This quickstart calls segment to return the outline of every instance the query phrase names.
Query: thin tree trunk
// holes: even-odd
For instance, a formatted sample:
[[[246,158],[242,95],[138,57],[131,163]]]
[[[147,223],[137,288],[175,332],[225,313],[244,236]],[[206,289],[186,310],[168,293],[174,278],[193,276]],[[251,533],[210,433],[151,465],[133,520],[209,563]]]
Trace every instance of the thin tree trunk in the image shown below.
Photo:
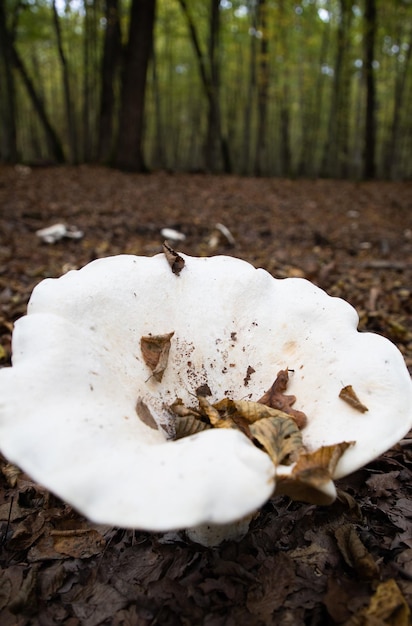
[[[281,26],[278,35],[280,39],[281,47],[281,55],[283,59],[282,70],[282,84],[280,108],[280,114],[281,160],[281,174],[288,177],[291,173],[291,162],[290,129],[289,84],[290,78],[289,74],[288,57],[289,51],[287,37],[287,28],[282,27],[285,21],[286,16],[284,0],[279,0],[279,13]]]
[[[223,168],[226,173],[231,173],[231,162],[227,140],[224,136],[222,131],[219,100],[218,95],[218,73],[216,55],[217,39],[219,27],[219,2],[216,0],[211,0],[211,15],[209,37],[209,67],[207,64],[203,55],[200,44],[195,25],[188,8],[186,0],[179,0],[180,5],[186,18],[192,42],[195,52],[201,78],[208,104],[208,136],[206,142],[206,164],[207,168],[212,170],[216,169],[215,162],[211,148],[213,133],[220,146],[220,152],[223,164]]]
[[[257,14],[257,30],[261,31],[260,46],[258,54],[257,94],[257,111],[258,115],[254,171],[256,175],[262,175],[264,172],[264,164],[266,160],[267,142],[267,116],[268,94],[270,77],[269,64],[269,44],[267,34],[267,9],[266,0],[257,0],[257,4],[256,8]]]
[[[387,158],[387,169],[390,177],[394,179],[398,178],[398,152],[400,143],[401,127],[402,111],[409,67],[412,56],[412,36],[409,41],[402,66],[398,66],[398,73],[396,77],[396,81],[394,95],[394,105],[392,121],[390,132],[389,146]]]
[[[17,142],[17,135],[15,109],[15,88],[12,70],[12,56],[10,48],[11,42],[11,37],[7,27],[4,0],[0,0],[0,76],[4,77],[0,80],[1,116],[3,121],[2,125],[2,130],[0,156],[7,162],[15,163],[18,159]]]
[[[374,70],[373,66],[375,49],[375,40],[377,24],[376,7],[375,0],[365,0],[365,12],[364,17],[365,31],[364,35],[365,55],[366,108],[365,113],[364,157],[364,178],[369,179],[374,178],[376,169],[375,158],[376,134],[376,118],[375,114],[376,104],[376,92]]]
[[[122,92],[122,99],[120,111],[119,128],[115,165],[122,169],[133,171],[146,171],[142,148],[143,136],[144,105],[145,101],[147,70],[153,43],[153,33],[155,17],[155,0],[133,0],[131,8],[128,43],[126,48],[123,71]]]
[[[63,89],[66,113],[67,127],[67,132],[70,158],[69,159],[71,163],[77,163],[78,159],[74,114],[71,95],[69,74],[68,63],[63,48],[62,38],[59,18],[55,0],[52,1],[53,19],[57,42],[59,56],[62,68]]]
[[[352,0],[340,0],[340,12],[337,36],[337,46],[334,71],[333,92],[330,106],[327,139],[324,149],[322,168],[322,173],[331,176],[346,176],[348,172],[349,128],[348,122],[349,116],[349,96],[350,78],[348,62],[348,58],[350,41],[349,34],[352,17]]]
[[[33,106],[42,124],[46,137],[47,143],[53,159],[59,163],[63,163],[65,159],[62,145],[49,119],[41,99],[38,94],[14,45],[12,43],[10,50],[13,65],[20,74]]]
[[[152,78],[154,103],[155,119],[155,131],[153,153],[154,163],[163,170],[166,166],[166,157],[164,147],[165,145],[164,134],[161,111],[161,102],[159,86],[159,81],[157,69],[157,60],[154,48],[152,51]]]
[[[250,160],[252,152],[251,140],[252,134],[252,114],[253,110],[254,96],[256,89],[256,68],[257,46],[257,24],[256,7],[253,1],[250,6],[249,11],[251,17],[250,50],[249,76],[247,93],[243,119],[243,146],[241,164],[241,170],[244,175],[249,174],[251,165]]]
[[[105,16],[106,18],[106,26],[104,40],[103,55],[101,67],[101,81],[100,112],[98,124],[98,162],[107,164],[112,160],[114,125],[115,101],[116,103],[115,90],[115,84],[121,58],[121,35],[118,0],[106,0]]]

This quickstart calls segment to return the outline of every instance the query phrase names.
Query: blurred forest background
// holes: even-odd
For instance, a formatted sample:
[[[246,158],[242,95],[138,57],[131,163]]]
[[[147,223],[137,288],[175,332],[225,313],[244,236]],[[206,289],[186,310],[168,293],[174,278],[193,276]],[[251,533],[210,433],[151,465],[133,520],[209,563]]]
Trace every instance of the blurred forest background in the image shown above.
[[[408,179],[412,178],[412,0],[0,0],[0,162],[43,164],[66,163],[98,163],[138,172],[152,170],[225,172],[244,175]]]

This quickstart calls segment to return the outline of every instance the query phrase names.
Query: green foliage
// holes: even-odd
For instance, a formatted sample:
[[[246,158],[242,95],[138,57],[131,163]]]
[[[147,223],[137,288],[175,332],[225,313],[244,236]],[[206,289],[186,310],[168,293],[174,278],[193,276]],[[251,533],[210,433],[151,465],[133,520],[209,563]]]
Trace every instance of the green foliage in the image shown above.
[[[285,155],[290,154],[289,174],[319,175],[323,174],[359,176],[362,170],[365,88],[363,71],[364,43],[363,1],[327,0],[274,1],[222,0],[220,4],[220,27],[216,53],[218,64],[218,97],[221,119],[222,136],[227,140],[235,172],[254,174],[260,151],[262,174],[285,174]],[[146,103],[145,148],[149,166],[177,169],[203,168],[209,109],[189,29],[178,0],[158,0],[152,65],[149,71]],[[412,129],[406,104],[412,88],[411,46],[412,42],[412,4],[404,0],[389,2],[376,0],[378,15],[374,66],[378,104],[376,109],[378,173],[382,176],[388,175],[388,154],[396,154],[396,166],[391,167],[391,176],[411,176]],[[58,4],[59,20],[73,93],[78,143],[84,139],[80,131],[87,107],[89,142],[95,144],[98,121],[103,37],[106,25],[103,0],[68,0]],[[7,0],[8,27],[15,33],[16,45],[60,135],[66,144],[66,117],[62,92],[62,68],[57,49],[51,0]],[[210,0],[190,0],[189,7],[206,67],[210,68]],[[18,138],[20,151],[26,160],[36,159],[29,136],[35,131],[26,126],[31,106],[16,76],[19,114]],[[130,2],[121,4],[121,24],[123,45],[128,37],[128,11]],[[264,146],[259,144],[259,130],[264,124]],[[339,165],[342,151],[346,154],[346,169]],[[265,101],[265,119],[262,118],[262,97]],[[90,47],[85,57],[86,41]],[[337,63],[343,64],[340,74]]]

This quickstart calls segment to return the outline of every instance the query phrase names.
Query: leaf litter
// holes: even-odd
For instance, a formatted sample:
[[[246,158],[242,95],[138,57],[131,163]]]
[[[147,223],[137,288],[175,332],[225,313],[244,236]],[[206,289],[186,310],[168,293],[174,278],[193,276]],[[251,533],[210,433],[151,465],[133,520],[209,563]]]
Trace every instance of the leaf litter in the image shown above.
[[[295,502],[284,496],[273,497],[262,509],[242,542],[227,542],[212,550],[201,548],[179,535],[169,544],[166,536],[93,525],[51,494],[0,460],[0,623],[5,626],[30,626],[64,623],[69,626],[206,624],[210,626],[321,625],[373,626],[386,624],[404,626],[409,623],[412,600],[412,434],[365,468],[337,482],[338,500],[328,507]],[[95,258],[123,253],[151,255],[162,250],[161,228],[168,227],[185,232],[184,252],[195,255],[233,254],[267,269],[277,277],[302,276],[354,304],[360,315],[360,329],[379,332],[395,342],[412,368],[412,232],[406,221],[411,209],[410,183],[289,180],[155,174],[150,176],[130,175],[96,167],[35,168],[24,178],[15,167],[0,167],[0,361],[9,364],[12,323],[24,313],[30,292],[40,280],[81,266]],[[39,241],[34,232],[60,221],[78,226],[84,233],[82,240],[64,239],[51,246]],[[223,237],[211,251],[209,243],[214,224],[224,222],[233,234],[235,245],[230,247]],[[368,554],[378,570],[376,576],[359,577],[359,558]]]

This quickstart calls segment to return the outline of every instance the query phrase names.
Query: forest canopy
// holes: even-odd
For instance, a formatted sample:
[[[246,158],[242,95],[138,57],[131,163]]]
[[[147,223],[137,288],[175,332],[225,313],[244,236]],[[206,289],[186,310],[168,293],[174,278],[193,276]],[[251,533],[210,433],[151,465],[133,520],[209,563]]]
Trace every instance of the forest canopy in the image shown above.
[[[132,171],[165,170],[222,172],[247,175],[401,179],[412,177],[412,64],[412,1],[406,0],[189,0],[0,0],[0,161],[12,163],[101,163]]]

